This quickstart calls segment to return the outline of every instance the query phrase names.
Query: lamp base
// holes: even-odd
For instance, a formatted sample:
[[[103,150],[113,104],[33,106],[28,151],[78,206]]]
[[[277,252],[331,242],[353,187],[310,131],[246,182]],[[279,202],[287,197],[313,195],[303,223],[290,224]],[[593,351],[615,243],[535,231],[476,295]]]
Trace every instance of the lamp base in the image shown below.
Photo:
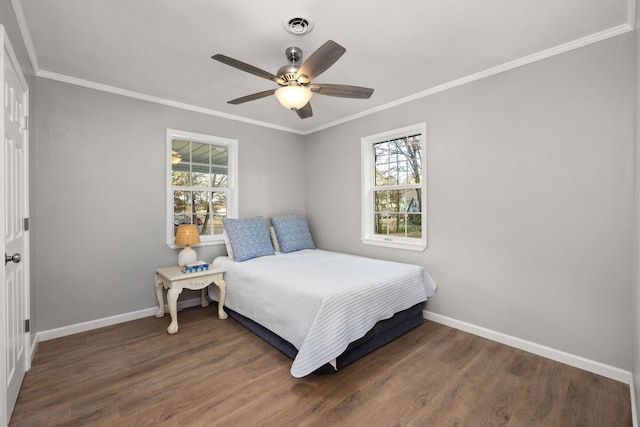
[[[196,262],[197,260],[197,255],[196,251],[191,248],[191,247],[187,245],[179,252],[178,261],[178,265],[181,267],[188,263]]]

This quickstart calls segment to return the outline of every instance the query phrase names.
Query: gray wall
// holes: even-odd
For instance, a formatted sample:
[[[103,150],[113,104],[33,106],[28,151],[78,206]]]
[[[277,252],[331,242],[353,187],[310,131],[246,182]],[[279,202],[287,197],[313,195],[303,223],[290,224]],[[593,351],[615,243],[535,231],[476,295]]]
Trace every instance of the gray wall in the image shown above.
[[[239,140],[239,211],[241,216],[270,216],[287,212],[304,213],[304,171],[305,147],[300,136],[164,106],[45,79],[36,80],[36,140],[34,193],[36,208],[34,227],[37,237],[35,248],[36,270],[36,328],[40,331],[148,308],[156,305],[153,275],[157,267],[176,264],[178,253],[165,245],[166,190],[165,183],[166,127]],[[208,260],[225,253],[223,245],[197,248],[200,259]],[[196,295],[186,291],[179,299],[192,298]]]
[[[634,78],[634,37],[630,33],[444,92],[308,136],[307,141],[307,189],[306,210],[317,245],[324,248],[421,264],[428,268],[440,286],[428,305],[429,311],[627,370],[631,370],[631,338],[633,331],[632,285],[634,281],[633,236],[634,147],[633,142]],[[428,124],[428,248],[423,252],[402,251],[363,245],[360,240],[360,137],[424,121]]]
[[[635,269],[636,275],[634,285],[634,295],[633,299],[634,307],[634,322],[632,342],[633,346],[633,384],[635,388],[636,404],[636,414],[640,414],[640,380],[640,172],[640,132],[640,27],[640,7],[636,7],[635,26],[635,121],[635,165],[636,169],[635,184],[635,243],[634,252]]]

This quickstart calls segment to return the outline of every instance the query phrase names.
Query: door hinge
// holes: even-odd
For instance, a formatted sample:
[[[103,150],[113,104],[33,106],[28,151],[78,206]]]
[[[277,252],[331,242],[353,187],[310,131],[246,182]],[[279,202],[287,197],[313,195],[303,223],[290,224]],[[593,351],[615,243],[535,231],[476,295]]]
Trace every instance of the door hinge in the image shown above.
[[[28,130],[29,128],[29,116],[24,116],[23,124],[23,128],[24,130]]]
[[[24,231],[29,231],[29,218],[24,218]]]
[[[30,332],[30,319],[25,319],[24,325],[25,327],[25,332]]]

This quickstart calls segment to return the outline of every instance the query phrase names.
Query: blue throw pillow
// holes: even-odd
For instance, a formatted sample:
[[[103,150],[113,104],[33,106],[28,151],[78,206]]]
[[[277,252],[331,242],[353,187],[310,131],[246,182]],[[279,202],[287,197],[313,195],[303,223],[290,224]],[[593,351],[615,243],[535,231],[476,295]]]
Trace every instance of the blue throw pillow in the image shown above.
[[[234,260],[239,262],[262,256],[274,254],[274,249],[272,245],[270,235],[263,217],[259,216],[257,217],[242,219],[233,219],[227,218],[222,221],[228,236],[229,242],[231,246]]]
[[[316,249],[310,233],[307,221],[303,215],[285,215],[272,218],[272,224],[275,230],[276,236],[282,253],[292,252],[304,249]]]

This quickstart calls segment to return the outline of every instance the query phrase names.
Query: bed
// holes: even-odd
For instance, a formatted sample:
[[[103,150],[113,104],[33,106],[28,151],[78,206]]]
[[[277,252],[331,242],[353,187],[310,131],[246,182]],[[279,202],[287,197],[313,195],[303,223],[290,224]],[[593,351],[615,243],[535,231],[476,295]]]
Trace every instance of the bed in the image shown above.
[[[410,330],[422,322],[422,309],[426,300],[435,293],[436,285],[429,273],[421,266],[380,260],[318,249],[313,245],[304,216],[284,216],[272,219],[274,233],[270,234],[262,217],[253,218],[251,230],[240,233],[245,239],[245,243],[239,243],[235,227],[244,220],[226,220],[224,229],[228,232],[229,256],[217,257],[212,264],[213,268],[224,268],[227,287],[225,306],[231,316],[294,360],[289,371],[295,377],[302,377],[312,373],[330,373],[343,367]],[[254,247],[257,236],[262,240],[262,247],[247,257],[243,246],[248,240]],[[217,287],[209,287],[209,297],[218,300]],[[290,234],[297,236],[298,242],[291,245]],[[288,227],[280,226],[283,217]],[[304,236],[304,242],[300,243],[300,235]],[[295,226],[290,227],[293,217]]]

